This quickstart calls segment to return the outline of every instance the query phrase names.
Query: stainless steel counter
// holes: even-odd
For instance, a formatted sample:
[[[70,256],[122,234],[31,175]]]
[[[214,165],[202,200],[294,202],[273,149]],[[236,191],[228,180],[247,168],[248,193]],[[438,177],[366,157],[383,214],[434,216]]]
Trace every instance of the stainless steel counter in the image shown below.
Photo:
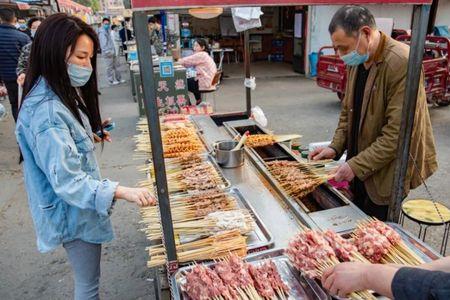
[[[297,219],[287,207],[285,203],[277,195],[247,158],[242,167],[231,169],[222,169],[225,176],[231,183],[234,187],[238,188],[242,195],[253,207],[271,233],[274,238],[276,248],[286,247],[290,238],[302,227]],[[194,116],[193,120],[202,132],[206,143],[210,146],[217,141],[226,139],[230,139],[230,136],[223,127],[218,127],[209,116]]]

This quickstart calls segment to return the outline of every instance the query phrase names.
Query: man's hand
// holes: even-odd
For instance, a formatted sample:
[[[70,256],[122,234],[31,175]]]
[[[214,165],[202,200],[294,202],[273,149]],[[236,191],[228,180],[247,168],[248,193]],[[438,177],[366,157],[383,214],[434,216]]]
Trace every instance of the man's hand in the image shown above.
[[[354,172],[348,164],[347,162],[341,165],[336,169],[331,172],[331,175],[334,175],[334,180],[338,182],[347,181],[349,182],[353,180],[355,176]]]
[[[25,76],[25,74],[23,73],[19,75],[17,79],[17,83],[21,86],[25,85],[24,84]]]
[[[329,159],[333,159],[335,158],[337,154],[335,150],[329,147],[319,147],[315,149],[310,153],[309,154],[308,159],[317,160]]]
[[[326,269],[323,274],[321,279],[323,287],[329,291],[331,295],[336,295],[342,298],[346,297],[349,294],[356,291],[360,291],[368,289],[367,282],[367,272],[369,272],[370,264],[361,263],[357,262],[344,262],[333,267]]]

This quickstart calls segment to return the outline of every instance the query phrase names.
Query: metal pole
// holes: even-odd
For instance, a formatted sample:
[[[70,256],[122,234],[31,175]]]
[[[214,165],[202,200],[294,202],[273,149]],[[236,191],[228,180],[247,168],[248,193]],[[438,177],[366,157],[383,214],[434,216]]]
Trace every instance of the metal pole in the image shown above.
[[[147,25],[147,14],[142,11],[137,12],[133,12],[133,22],[137,44],[140,73],[144,97],[144,103],[149,129],[152,153],[153,165],[155,171],[158,201],[163,232],[163,241],[167,256],[167,263],[168,277],[178,269],[172,219],[168,191],[161,135],[158,111],[156,102],[155,85],[153,74],[153,64],[150,43],[149,33]]]
[[[161,26],[163,41],[163,50],[164,56],[167,52],[167,41],[168,37],[166,35],[166,29],[167,25],[166,12],[163,10],[161,10],[160,13],[160,18]]]
[[[244,33],[244,62],[245,74],[245,78],[250,78],[250,59],[249,38],[249,33],[247,29]],[[246,87],[246,113],[249,118],[251,114],[251,89],[248,87]]]
[[[401,210],[401,205],[404,198],[404,184],[408,166],[410,145],[412,132],[414,121],[419,83],[421,79],[422,63],[428,19],[430,9],[430,5],[415,5],[413,11],[413,20],[412,33],[405,89],[405,98],[402,113],[398,144],[396,166],[394,176],[392,196],[389,208],[389,221],[398,222]]]
[[[439,0],[433,0],[431,6],[430,16],[428,22],[427,30],[427,34],[432,34],[433,32],[436,18],[438,6],[439,4]]]

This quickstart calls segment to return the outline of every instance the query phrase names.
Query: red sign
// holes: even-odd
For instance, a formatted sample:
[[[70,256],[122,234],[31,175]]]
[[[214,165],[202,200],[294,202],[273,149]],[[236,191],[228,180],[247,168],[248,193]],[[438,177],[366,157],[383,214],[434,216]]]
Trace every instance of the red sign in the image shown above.
[[[30,9],[30,5],[26,3],[18,2],[16,2],[17,6],[19,10],[26,10]]]
[[[210,7],[212,6],[219,7],[258,6],[283,6],[306,5],[324,5],[367,4],[431,4],[432,0],[358,0],[360,1],[352,0],[305,0],[246,0],[131,0],[132,8],[149,9],[160,9],[181,8],[204,7]]]

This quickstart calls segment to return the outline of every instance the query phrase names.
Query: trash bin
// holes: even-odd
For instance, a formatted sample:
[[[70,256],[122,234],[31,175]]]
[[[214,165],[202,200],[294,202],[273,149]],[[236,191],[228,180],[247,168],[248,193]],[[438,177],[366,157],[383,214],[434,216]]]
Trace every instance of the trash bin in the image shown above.
[[[317,52],[313,52],[309,54],[310,70],[310,76],[314,77],[317,76],[317,68],[318,58],[318,54]]]

